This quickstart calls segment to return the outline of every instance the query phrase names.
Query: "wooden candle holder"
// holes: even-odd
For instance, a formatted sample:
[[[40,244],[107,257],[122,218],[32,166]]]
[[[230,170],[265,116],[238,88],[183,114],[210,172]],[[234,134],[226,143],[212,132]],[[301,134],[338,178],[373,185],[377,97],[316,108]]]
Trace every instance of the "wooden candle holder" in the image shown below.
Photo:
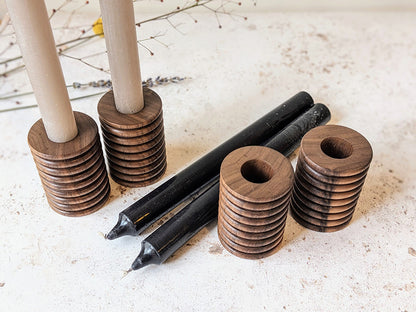
[[[160,97],[153,91],[147,88],[143,88],[144,103],[144,107],[140,112],[133,114],[120,114],[115,107],[113,91],[107,92],[100,100],[98,106],[98,110],[110,173],[113,180],[122,185],[129,187],[136,187],[145,186],[153,183],[162,177],[166,169],[166,156],[163,121],[162,104]]]
[[[223,246],[231,253],[239,257],[249,259],[257,259],[265,257],[275,252],[282,240],[294,177],[293,169],[287,158],[271,148],[259,146],[247,146],[231,152],[224,160],[221,166],[220,179],[219,213],[218,218],[218,236]]]
[[[359,133],[346,127],[334,125],[328,125],[315,128],[306,134],[302,139],[295,177],[295,182],[291,204],[292,215],[298,223],[312,230],[323,232],[331,232],[340,230],[347,226],[352,218],[372,157],[372,149],[368,141]]]
[[[28,143],[50,206],[57,213],[67,216],[83,216],[99,210],[106,202],[110,194],[110,186],[105,165],[97,126],[94,120],[85,114],[78,112],[73,112],[78,129],[78,135],[71,141],[64,143],[54,143],[48,139],[42,119],[38,120],[31,128],[28,135]]]

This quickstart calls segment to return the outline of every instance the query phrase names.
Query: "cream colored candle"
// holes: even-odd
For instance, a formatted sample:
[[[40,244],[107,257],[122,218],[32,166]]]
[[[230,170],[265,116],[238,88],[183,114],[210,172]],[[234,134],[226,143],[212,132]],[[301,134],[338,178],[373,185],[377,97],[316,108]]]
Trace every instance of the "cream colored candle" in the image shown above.
[[[111,74],[116,108],[120,113],[127,114],[138,113],[144,106],[143,95],[141,83],[141,78],[137,42],[133,3],[132,0],[100,0],[100,4],[103,21],[103,25]]]
[[[61,67],[56,50],[53,36],[45,4],[43,0],[6,0],[6,2],[23,58],[38,104],[43,122],[49,139],[54,142],[63,143],[71,140],[76,136],[78,132],[65,83]]]

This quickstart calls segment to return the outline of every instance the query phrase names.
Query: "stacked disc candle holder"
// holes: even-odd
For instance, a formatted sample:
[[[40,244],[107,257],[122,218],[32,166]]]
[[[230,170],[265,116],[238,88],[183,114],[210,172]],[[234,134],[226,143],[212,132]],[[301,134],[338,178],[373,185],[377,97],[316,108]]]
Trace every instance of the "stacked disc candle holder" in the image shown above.
[[[257,259],[265,257],[275,252],[282,241],[294,178],[293,169],[288,159],[278,152],[268,147],[254,146],[249,146],[235,150],[226,157],[221,165],[218,225],[218,236],[223,246],[231,253],[239,257],[249,259]]]
[[[143,88],[144,108],[137,113],[131,114],[122,114],[116,109],[113,92],[111,90],[103,96],[99,102],[98,106],[98,110],[108,163],[110,174],[114,181],[122,185],[130,187],[136,187],[145,186],[153,183],[162,177],[166,169],[166,156],[163,121],[162,104],[160,97],[153,91],[147,88]]]
[[[105,204],[110,194],[110,187],[99,136],[98,128],[94,120],[85,114],[78,112],[74,112],[78,133],[74,139],[64,143],[55,143],[48,139],[42,119],[38,120],[31,128],[28,135],[28,142],[50,207],[55,211],[66,216],[82,216],[95,212]]]
[[[372,158],[372,148],[368,141],[359,133],[349,128],[336,125],[328,125],[316,128],[307,133],[302,140],[295,176],[295,182],[292,199],[291,209],[292,215],[298,223],[312,230],[323,232],[331,232],[339,230],[347,226],[352,219]]]

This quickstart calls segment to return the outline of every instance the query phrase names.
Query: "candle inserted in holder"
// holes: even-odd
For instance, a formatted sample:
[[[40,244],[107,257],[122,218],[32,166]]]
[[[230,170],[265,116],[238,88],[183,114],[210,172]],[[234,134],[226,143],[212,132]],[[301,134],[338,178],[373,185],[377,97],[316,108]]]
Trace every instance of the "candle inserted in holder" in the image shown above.
[[[61,67],[59,61],[51,28],[44,0],[8,0],[7,4],[25,64],[38,104],[42,118],[33,125],[28,134],[28,142],[49,203],[52,209],[63,215],[70,216],[80,216],[89,214],[101,208],[109,198],[110,188],[97,126],[94,120],[87,115],[72,111]]]
[[[75,112],[75,118],[78,129],[78,135],[71,141],[64,143],[55,143],[47,138],[45,128],[41,119],[34,124],[28,133],[28,142],[34,159],[50,206],[54,211],[67,216],[83,216],[99,210],[106,202],[110,193],[110,186],[104,161],[97,125],[91,117],[79,112]]]
[[[135,26],[133,2],[129,0],[99,0],[103,18],[103,25],[113,83],[113,90],[105,94],[99,102],[98,109],[110,173],[113,180],[122,185],[130,187],[146,186],[155,182],[163,175],[166,169],[166,157],[161,99],[153,90],[142,88]]]

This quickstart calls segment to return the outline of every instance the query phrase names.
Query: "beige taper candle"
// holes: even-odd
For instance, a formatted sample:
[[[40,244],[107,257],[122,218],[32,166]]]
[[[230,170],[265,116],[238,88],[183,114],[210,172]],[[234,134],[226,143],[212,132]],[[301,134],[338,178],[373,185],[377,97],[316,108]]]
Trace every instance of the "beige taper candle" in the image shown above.
[[[100,4],[103,21],[103,25],[111,74],[116,108],[120,113],[127,114],[131,114],[139,112],[144,107],[143,94],[141,82],[140,66],[138,53],[136,31],[133,3],[132,0],[100,0]]]
[[[61,67],[56,50],[55,44],[44,0],[6,0],[6,2],[23,58],[38,104],[43,122],[49,139],[54,142],[59,143],[67,142],[75,138],[78,132],[65,83]]]

